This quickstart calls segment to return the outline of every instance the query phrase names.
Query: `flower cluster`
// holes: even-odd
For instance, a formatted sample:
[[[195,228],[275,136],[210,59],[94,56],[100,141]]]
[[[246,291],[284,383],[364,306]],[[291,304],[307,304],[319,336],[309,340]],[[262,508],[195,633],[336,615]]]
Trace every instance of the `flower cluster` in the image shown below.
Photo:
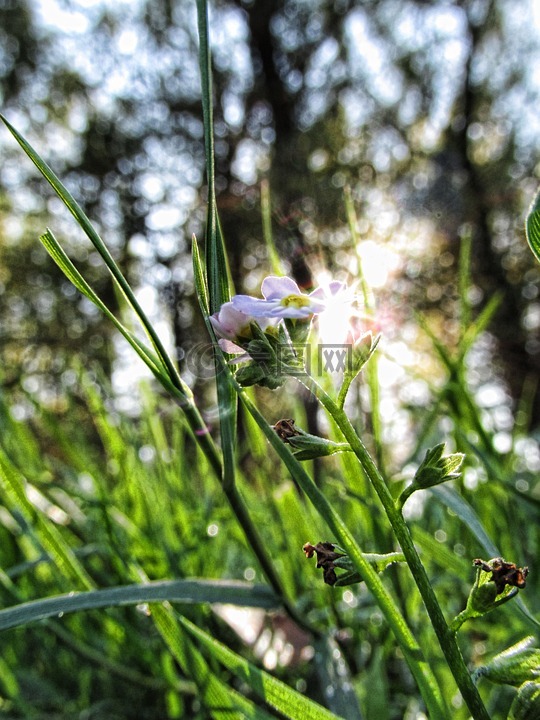
[[[287,375],[298,374],[304,367],[303,349],[306,345],[313,316],[319,316],[320,329],[329,325],[335,330],[339,327],[348,328],[352,306],[355,301],[354,292],[343,283],[335,281],[319,287],[309,294],[303,293],[295,281],[288,277],[269,276],[263,280],[261,288],[263,299],[239,294],[223,305],[218,312],[209,317],[222,351],[239,356],[233,362],[247,362],[245,366],[238,370],[236,378],[243,386],[258,384],[273,388],[280,386]]]

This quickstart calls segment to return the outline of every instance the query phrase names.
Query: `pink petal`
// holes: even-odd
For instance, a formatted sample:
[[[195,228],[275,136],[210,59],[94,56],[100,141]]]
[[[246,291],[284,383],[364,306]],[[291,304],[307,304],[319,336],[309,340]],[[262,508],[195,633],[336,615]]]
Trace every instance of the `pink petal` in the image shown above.
[[[244,349],[237,345],[233,342],[229,340],[225,339],[219,339],[218,343],[223,352],[236,355],[240,354],[245,353]]]

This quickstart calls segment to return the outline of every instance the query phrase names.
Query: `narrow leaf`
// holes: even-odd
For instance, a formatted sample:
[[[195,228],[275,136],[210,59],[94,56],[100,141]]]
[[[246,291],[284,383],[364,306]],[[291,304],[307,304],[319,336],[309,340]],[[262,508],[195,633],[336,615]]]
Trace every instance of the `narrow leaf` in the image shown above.
[[[525,226],[527,239],[530,247],[537,260],[540,262],[540,191],[539,191],[533,201],[528,213]]]
[[[44,549],[54,561],[61,572],[64,579],[68,579],[71,583],[75,583],[77,587],[91,588],[94,583],[77,559],[71,548],[53,523],[35,508],[28,498],[26,490],[26,479],[18,469],[14,466],[0,447],[0,491],[4,491],[4,503],[17,509],[31,525],[36,527],[40,543]]]
[[[93,303],[97,306],[129,343],[157,378],[167,383],[168,379],[168,373],[161,360],[134,335],[124,327],[89,285],[67,255],[58,242],[51,231],[47,229],[46,233],[40,236],[40,240],[54,261],[75,287]]]
[[[184,674],[194,680],[199,690],[200,698],[210,716],[216,720],[270,720],[271,716],[242,695],[229,687],[211,670],[207,662],[188,636],[180,630],[177,619],[174,614],[171,607],[166,605],[151,605],[152,617],[157,628],[169,649],[181,667]]]
[[[0,631],[62,614],[115,606],[120,606],[167,601],[185,604],[206,603],[224,603],[238,605],[244,607],[259,607],[267,609],[275,609],[278,603],[272,591],[264,585],[252,585],[242,582],[196,579],[192,580],[173,580],[123,586],[85,592],[74,592],[64,595],[46,598],[17,605],[0,611]]]
[[[237,654],[183,617],[179,617],[179,621],[183,627],[203,645],[220,662],[234,675],[247,684],[255,694],[288,718],[292,720],[336,720],[337,716],[257,667]]]
[[[208,305],[211,313],[217,312],[223,304],[230,299],[229,284],[229,271],[223,237],[216,208],[213,124],[213,110],[211,56],[208,23],[208,5],[206,0],[197,0],[199,44],[199,58],[200,66],[208,192],[207,224],[206,231],[206,261],[207,271]],[[222,373],[216,372],[216,383],[223,459],[224,484],[229,487],[235,484],[235,461],[234,452],[236,442],[237,397]],[[216,371],[220,368],[216,358]]]
[[[163,364],[166,367],[172,383],[184,394],[189,394],[175,367],[148,318],[136,298],[129,284],[114,260],[107,247],[80,206],[58,177],[33,148],[1,114],[0,118],[25,152],[71,213],[99,253],[124,296],[143,326]]]

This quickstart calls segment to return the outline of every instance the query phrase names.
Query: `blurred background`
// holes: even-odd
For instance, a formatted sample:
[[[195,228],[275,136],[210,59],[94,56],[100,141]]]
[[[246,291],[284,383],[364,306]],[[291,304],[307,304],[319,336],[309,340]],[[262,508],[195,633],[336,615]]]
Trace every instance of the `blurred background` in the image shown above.
[[[455,330],[457,261],[461,237],[472,235],[474,284],[468,296],[478,312],[498,290],[505,294],[495,321],[482,341],[472,381],[489,383],[485,404],[510,404],[520,397],[527,378],[537,373],[540,354],[539,271],[526,244],[522,222],[539,180],[540,10],[533,0],[407,1],[282,1],[213,2],[211,28],[215,67],[215,121],[219,207],[237,289],[256,293],[269,265],[261,238],[260,182],[269,182],[276,244],[291,271],[304,286],[326,270],[347,281],[355,279],[356,261],[345,217],[344,188],[350,186],[358,217],[359,249],[367,279],[377,295],[379,323],[388,340],[387,350],[400,364],[426,362],[412,311],[426,312],[436,333],[450,341]],[[189,257],[191,233],[201,236],[204,213],[204,171],[195,7],[189,2],[2,0],[0,4],[0,101],[5,114],[56,170],[93,220],[177,356],[184,375],[196,387],[205,374],[190,350],[202,336],[194,301]],[[0,133],[0,363],[2,387],[16,395],[19,389],[55,404],[72,381],[74,351],[86,367],[95,359],[123,392],[127,360],[104,318],[60,275],[36,239],[48,224],[114,308],[117,302],[107,276],[87,242],[8,134]],[[540,423],[540,394],[532,383],[532,426]],[[408,402],[421,403],[425,392],[409,389]],[[387,372],[387,383],[392,385],[399,368]]]

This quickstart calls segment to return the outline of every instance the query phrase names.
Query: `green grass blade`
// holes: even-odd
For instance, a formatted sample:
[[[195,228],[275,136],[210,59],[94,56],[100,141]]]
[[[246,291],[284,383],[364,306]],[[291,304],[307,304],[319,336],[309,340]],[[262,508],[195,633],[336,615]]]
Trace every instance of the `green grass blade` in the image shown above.
[[[491,558],[500,555],[498,548],[488,535],[476,513],[466,500],[450,487],[444,486],[429,489],[437,499],[437,500],[452,510],[469,529],[483,549]]]
[[[49,254],[64,274],[76,288],[92,302],[113,323],[116,328],[129,343],[157,378],[167,384],[168,378],[167,370],[159,358],[136,337],[124,327],[89,285],[64,251],[54,236],[51,230],[47,229],[46,233],[40,236],[40,240]]]
[[[192,257],[195,289],[199,304],[205,321],[210,313],[209,309],[208,290],[204,273],[204,269],[197,240],[195,236],[192,237]]]
[[[25,519],[32,525],[36,527],[39,540],[43,548],[55,562],[63,577],[78,587],[92,588],[95,584],[77,559],[74,553],[54,524],[40,513],[29,500],[25,489],[26,481],[22,473],[12,464],[0,446],[0,490],[4,496],[4,502],[24,515]]]
[[[156,378],[162,385],[176,400],[187,416],[190,428],[197,439],[213,463],[218,463],[216,452],[215,448],[207,432],[206,427],[196,407],[193,402],[191,393],[188,389],[181,390],[171,379],[168,370],[164,365],[161,357],[157,356],[147,346],[128,330],[122,324],[106,306],[88,284],[66,254],[50,230],[39,238],[52,258],[76,288],[97,306],[114,325],[148,367]]]
[[[463,359],[466,355],[479,335],[484,332],[490,323],[501,304],[503,300],[503,292],[497,292],[491,297],[489,301],[478,316],[474,322],[465,329],[460,346],[460,358]]]
[[[206,235],[206,255],[210,308],[211,313],[218,311],[221,305],[230,299],[229,290],[229,273],[223,239],[216,208],[213,121],[213,110],[211,56],[208,26],[208,6],[206,0],[197,0],[199,47],[199,59],[201,78],[203,116],[208,194],[207,222]]]
[[[267,251],[272,274],[279,276],[285,274],[282,263],[276,248],[272,232],[270,191],[268,180],[263,180],[260,187],[261,209],[263,238]]]
[[[200,699],[212,718],[216,720],[270,720],[271,716],[242,695],[228,687],[211,669],[200,652],[194,645],[186,633],[180,630],[177,619],[169,605],[151,605],[152,617],[157,628],[172,654],[176,659],[185,675],[192,678],[195,682],[199,690]]]
[[[274,595],[268,587],[263,585],[252,585],[243,582],[195,579],[193,580],[172,580],[115,587],[85,592],[76,592],[20,604],[0,611],[0,631],[63,614],[108,607],[167,601],[185,604],[210,603],[224,603],[248,607],[257,607],[275,610],[278,604]]]
[[[384,475],[384,443],[382,442],[383,430],[380,408],[379,357],[378,353],[374,353],[364,369],[370,396],[370,410],[373,438],[377,462]],[[365,311],[369,315],[373,315],[375,311],[375,302],[364,275],[360,250],[361,239],[358,233],[358,220],[350,187],[346,186],[344,194],[345,207],[352,247],[357,263],[357,274],[360,284]],[[342,406],[345,400],[345,395],[340,399]]]
[[[527,216],[525,226],[527,239],[530,247],[537,260],[540,262],[540,192],[538,192],[532,203]]]
[[[200,63],[203,114],[208,190],[208,200],[206,238],[206,264],[207,270],[208,304],[210,313],[216,313],[224,302],[230,300],[229,283],[229,271],[224,243],[216,207],[213,125],[213,110],[211,60],[208,25],[208,6],[206,0],[197,0],[198,24],[200,51],[199,55]],[[234,452],[236,442],[237,397],[222,373],[216,372],[216,381],[223,461],[224,485],[233,486],[235,482],[235,461]],[[216,371],[219,366],[216,359]]]
[[[215,448],[207,431],[206,426],[193,402],[191,391],[187,388],[181,389],[171,379],[168,369],[164,364],[162,358],[156,354],[134,335],[120,322],[95,293],[69,258],[56,239],[51,231],[47,230],[40,238],[42,243],[57,265],[78,290],[99,308],[128,342],[160,383],[176,400],[186,414],[190,428],[217,470],[219,463]]]
[[[466,230],[461,237],[459,258],[458,275],[459,316],[462,338],[469,329],[471,318],[471,304],[469,296],[469,292],[471,285],[471,267],[472,245],[472,234],[470,230]]]
[[[196,626],[185,618],[180,617],[178,622],[194,637],[220,662],[234,675],[247,684],[255,694],[286,717],[292,720],[336,720],[337,716],[257,667],[237,654]]]
[[[153,327],[137,300],[132,290],[103,241],[78,203],[49,166],[45,162],[33,148],[1,114],[0,118],[25,152],[71,213],[99,253],[124,296],[143,326],[163,364],[167,369],[172,383],[184,394],[188,394],[188,390],[181,379],[175,366],[165,349]]]

